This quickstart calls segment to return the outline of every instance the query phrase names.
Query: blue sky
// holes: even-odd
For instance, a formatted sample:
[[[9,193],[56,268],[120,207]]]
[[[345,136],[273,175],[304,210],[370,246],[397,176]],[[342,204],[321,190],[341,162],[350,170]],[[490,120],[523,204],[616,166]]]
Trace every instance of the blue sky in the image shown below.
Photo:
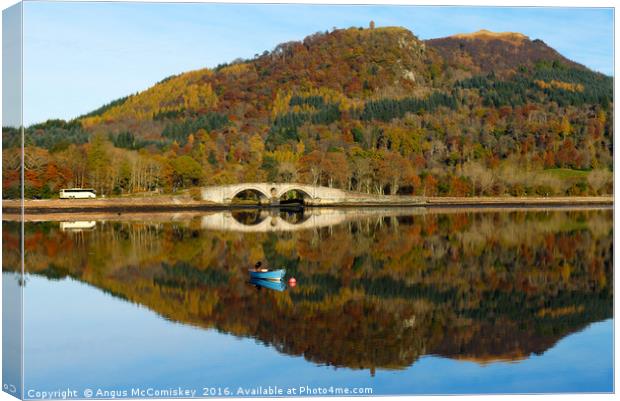
[[[24,121],[26,125],[52,118],[69,119],[92,110],[109,101],[147,88],[166,76],[194,69],[213,66],[240,57],[246,58],[273,48],[280,42],[301,39],[315,32],[353,26],[366,26],[373,19],[377,26],[403,25],[423,40],[482,29],[521,32],[531,37],[541,39],[567,57],[609,75],[613,74],[613,10],[586,8],[519,8],[463,7],[278,5],[169,3],[72,3],[31,1],[24,4]]]

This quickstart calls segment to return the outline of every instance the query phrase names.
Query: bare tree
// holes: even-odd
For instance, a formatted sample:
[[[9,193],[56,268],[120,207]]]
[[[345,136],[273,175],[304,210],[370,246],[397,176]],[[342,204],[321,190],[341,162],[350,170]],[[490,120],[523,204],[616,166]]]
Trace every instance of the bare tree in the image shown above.
[[[591,171],[588,175],[587,179],[588,183],[596,192],[598,195],[602,191],[604,191],[606,186],[613,180],[613,174],[609,170],[603,169],[596,169]]]
[[[476,195],[476,189],[478,189],[478,195],[481,195],[492,187],[495,181],[494,175],[492,171],[478,162],[472,161],[464,164],[462,168],[463,175],[470,178],[472,182],[472,186],[474,194],[472,195]]]

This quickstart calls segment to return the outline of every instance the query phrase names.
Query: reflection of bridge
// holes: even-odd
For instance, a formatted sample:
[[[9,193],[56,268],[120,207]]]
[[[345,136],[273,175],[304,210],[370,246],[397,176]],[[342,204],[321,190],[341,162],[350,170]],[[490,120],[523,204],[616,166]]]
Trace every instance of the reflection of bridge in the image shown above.
[[[230,211],[219,212],[202,217],[201,225],[203,229],[220,231],[255,232],[298,231],[333,226],[347,222],[364,218],[375,218],[379,220],[388,217],[407,216],[424,213],[424,208],[394,208],[387,210],[383,209],[379,211],[373,208],[363,209],[343,209],[321,208],[304,211],[303,220],[296,222],[291,222],[281,217],[281,213],[270,213],[266,211],[259,211],[257,222],[246,224],[236,219]]]
[[[284,231],[295,231],[328,226],[339,224],[346,220],[345,215],[329,214],[312,214],[304,221],[297,223],[292,223],[284,219],[278,215],[273,215],[263,212],[262,220],[255,224],[245,224],[239,221],[230,213],[218,213],[202,217],[202,228],[211,230],[243,232],[261,232]]]
[[[242,183],[226,185],[206,187],[202,188],[202,196],[203,200],[211,201],[216,203],[225,204],[230,204],[234,197],[244,191],[251,191],[258,195],[261,204],[279,204],[280,198],[287,193],[294,190],[303,195],[305,204],[327,204],[347,201],[351,196],[344,191],[339,189],[320,186],[315,186],[293,183]]]

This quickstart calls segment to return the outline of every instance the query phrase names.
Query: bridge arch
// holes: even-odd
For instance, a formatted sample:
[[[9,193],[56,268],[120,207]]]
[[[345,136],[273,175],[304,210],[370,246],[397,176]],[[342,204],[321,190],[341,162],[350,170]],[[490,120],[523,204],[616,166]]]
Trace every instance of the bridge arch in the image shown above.
[[[262,201],[270,199],[270,195],[266,194],[263,188],[261,188],[253,186],[242,186],[238,188],[236,188],[232,191],[230,196],[229,198],[231,201],[237,197],[239,195],[244,192],[249,191],[254,193],[258,195],[259,197],[259,201]]]
[[[303,186],[297,185],[290,185],[292,186],[287,186],[280,189],[277,194],[277,197],[280,198],[289,192],[294,191],[301,193],[304,198],[313,199],[314,197],[308,190],[303,188]]]

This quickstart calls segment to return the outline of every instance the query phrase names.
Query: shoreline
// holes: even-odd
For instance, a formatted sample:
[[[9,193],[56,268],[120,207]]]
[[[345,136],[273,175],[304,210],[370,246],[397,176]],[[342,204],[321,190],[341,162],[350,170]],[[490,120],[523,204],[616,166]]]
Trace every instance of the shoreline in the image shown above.
[[[224,212],[268,210],[269,209],[245,208],[234,208],[236,209],[186,210],[156,212],[146,211],[130,211],[125,213],[100,211],[90,211],[83,213],[62,212],[58,213],[27,213],[23,215],[10,213],[4,213],[2,221],[17,222],[22,220],[26,222],[61,222],[86,220],[91,221],[142,221],[156,222],[185,221]],[[335,207],[305,208],[308,213],[312,214],[336,210],[345,213],[356,210],[384,215],[403,214],[425,214],[484,213],[519,212],[545,212],[565,210],[574,211],[612,210],[610,205],[569,205],[557,206],[531,205],[523,207],[487,205],[474,207],[466,206],[452,206],[436,205],[432,207],[362,207]]]
[[[136,213],[213,211],[264,208],[264,209],[287,208],[295,209],[297,206],[285,205],[269,205],[237,204],[227,205],[193,200],[186,197],[164,196],[153,198],[115,198],[80,200],[61,200],[57,199],[43,200],[24,200],[24,214],[86,213]],[[471,197],[467,198],[447,197],[430,197],[426,198],[410,197],[399,197],[391,199],[379,199],[375,201],[349,202],[332,203],[306,206],[306,208],[349,208],[400,207],[423,208],[482,208],[497,207],[514,208],[548,207],[555,208],[582,206],[608,206],[613,207],[614,197],[610,196],[564,197]],[[3,200],[2,207],[3,214],[21,214],[20,200]]]

